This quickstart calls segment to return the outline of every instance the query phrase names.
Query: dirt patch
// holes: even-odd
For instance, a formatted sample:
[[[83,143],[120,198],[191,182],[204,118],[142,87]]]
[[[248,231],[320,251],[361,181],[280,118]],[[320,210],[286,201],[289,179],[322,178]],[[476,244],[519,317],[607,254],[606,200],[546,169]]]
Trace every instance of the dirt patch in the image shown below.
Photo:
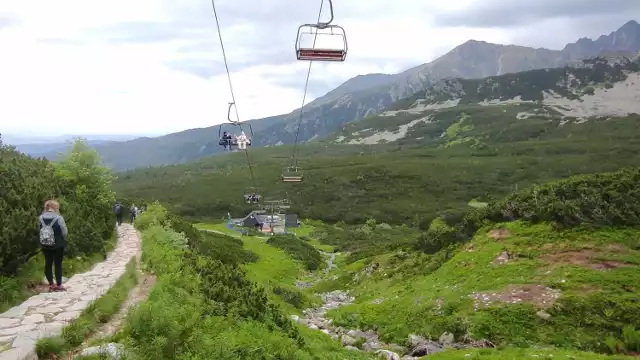
[[[474,299],[474,311],[497,303],[512,304],[529,303],[541,308],[548,308],[552,306],[554,302],[562,293],[558,290],[553,289],[537,284],[529,284],[525,285],[507,285],[501,292],[475,292],[469,296]]]
[[[607,250],[614,251],[620,253],[624,253],[628,252],[628,248],[620,244],[608,244],[606,248]]]
[[[509,230],[505,229],[493,229],[495,230],[491,230],[488,234],[488,236],[494,239],[498,242],[501,242],[506,238],[512,235],[512,234]]]
[[[594,250],[567,251],[558,253],[549,254],[539,257],[543,260],[555,266],[566,265],[572,265],[590,268],[596,270],[607,270],[622,267],[630,267],[634,265],[612,260],[602,260],[596,259],[597,254]]]

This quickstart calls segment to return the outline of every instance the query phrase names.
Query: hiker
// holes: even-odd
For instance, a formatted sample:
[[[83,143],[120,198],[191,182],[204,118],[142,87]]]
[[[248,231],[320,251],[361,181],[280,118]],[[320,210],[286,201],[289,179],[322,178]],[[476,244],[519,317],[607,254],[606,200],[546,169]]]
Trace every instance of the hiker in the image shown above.
[[[131,211],[131,224],[133,224],[137,215],[138,211],[138,208],[134,205],[136,204],[132,204]]]
[[[225,130],[222,137],[224,149],[227,150],[229,148],[230,144],[228,138],[228,134]]]
[[[59,203],[54,200],[47,200],[44,205],[44,211],[38,218],[40,230],[40,243],[45,259],[45,275],[49,285],[49,292],[66,290],[62,284],[62,264],[65,247],[68,235],[68,231],[64,219],[59,213]],[[55,264],[55,284],[53,277],[53,267]]]
[[[122,212],[121,205],[118,201],[114,207],[114,211],[116,215],[117,224],[119,227],[122,223]]]
[[[240,135],[240,136],[237,137],[238,145],[239,149],[246,150],[247,146],[247,144],[249,140],[245,134],[243,130]]]
[[[231,133],[224,132],[223,135],[222,139],[224,140],[224,147],[225,149],[230,151],[232,147],[232,137]]]

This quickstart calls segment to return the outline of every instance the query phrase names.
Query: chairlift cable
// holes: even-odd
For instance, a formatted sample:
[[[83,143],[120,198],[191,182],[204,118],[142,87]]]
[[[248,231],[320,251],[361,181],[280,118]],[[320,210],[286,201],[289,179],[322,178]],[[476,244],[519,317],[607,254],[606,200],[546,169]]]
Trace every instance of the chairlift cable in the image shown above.
[[[235,96],[232,84],[232,81],[229,68],[225,49],[219,21],[215,5],[215,0],[211,0],[214,18],[215,18],[217,30],[222,52],[225,67],[228,79],[229,86],[232,100],[234,104],[236,118],[241,132],[243,132],[242,125],[238,112]],[[246,148],[242,150],[244,150],[251,177],[251,181],[254,188],[257,188],[255,179],[249,154]]]
[[[306,78],[301,107],[300,110],[300,114],[297,126],[296,133],[292,155],[291,164],[292,167],[297,167],[296,153],[301,123],[303,116],[304,107],[307,95],[308,87],[313,61],[310,61]],[[324,0],[321,0],[320,8],[318,15],[317,23],[321,23],[320,22]],[[314,48],[317,40],[318,30],[317,28],[314,37],[313,46]]]

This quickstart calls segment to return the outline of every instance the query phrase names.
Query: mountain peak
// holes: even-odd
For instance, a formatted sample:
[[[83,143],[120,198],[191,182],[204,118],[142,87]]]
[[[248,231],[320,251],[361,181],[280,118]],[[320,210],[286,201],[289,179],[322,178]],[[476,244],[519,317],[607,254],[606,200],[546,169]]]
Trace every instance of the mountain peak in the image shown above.
[[[640,50],[640,24],[634,20],[630,20],[615,31],[607,35],[602,35],[595,40],[588,38],[580,38],[577,42],[566,45],[562,51],[568,54],[574,59],[586,58],[590,57],[597,56],[604,52],[627,52],[634,53]]]

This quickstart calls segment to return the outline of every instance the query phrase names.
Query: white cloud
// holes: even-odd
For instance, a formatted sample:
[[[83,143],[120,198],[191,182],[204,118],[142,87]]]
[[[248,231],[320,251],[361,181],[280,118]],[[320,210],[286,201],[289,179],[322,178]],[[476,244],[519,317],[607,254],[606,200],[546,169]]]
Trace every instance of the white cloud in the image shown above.
[[[21,0],[0,2],[0,17],[13,20],[8,27],[0,28],[0,132],[31,134],[167,133],[192,128],[210,126],[224,121],[230,96],[210,6],[207,0],[113,0],[109,1],[81,0]],[[494,42],[507,42],[524,33],[513,30],[458,28],[433,28],[430,20],[439,11],[460,10],[472,5],[473,0],[398,0],[393,2],[378,0],[336,0],[336,22],[346,29],[350,51],[346,63],[314,63],[311,82],[337,85],[356,75],[374,72],[401,72],[408,64],[417,65],[431,60],[470,38]],[[294,48],[295,32],[299,23],[314,22],[318,1],[310,1],[302,5],[299,0],[272,0],[258,4],[254,0],[238,0],[231,2],[221,2],[218,9],[240,115],[243,120],[259,118],[288,112],[300,106],[305,70],[309,63],[295,61]],[[170,65],[173,61],[195,60],[216,75],[210,78],[203,78]],[[186,47],[194,47],[190,52],[179,51]]]

